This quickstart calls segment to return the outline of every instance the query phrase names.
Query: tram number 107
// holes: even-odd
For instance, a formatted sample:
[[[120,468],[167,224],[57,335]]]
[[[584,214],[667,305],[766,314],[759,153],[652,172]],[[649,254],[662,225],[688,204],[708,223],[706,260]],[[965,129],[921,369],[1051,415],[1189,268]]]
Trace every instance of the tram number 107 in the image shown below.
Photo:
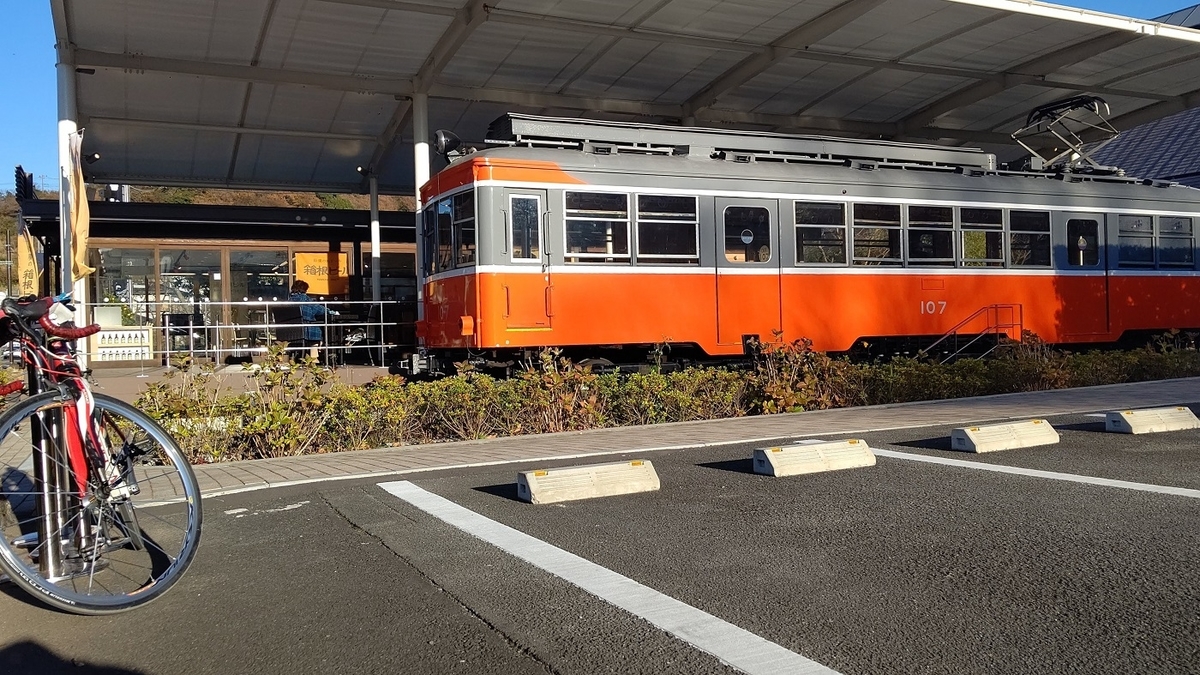
[[[923,301],[919,303],[920,307],[920,313],[924,315],[927,314],[933,315],[934,314],[944,314],[947,303],[946,301]]]

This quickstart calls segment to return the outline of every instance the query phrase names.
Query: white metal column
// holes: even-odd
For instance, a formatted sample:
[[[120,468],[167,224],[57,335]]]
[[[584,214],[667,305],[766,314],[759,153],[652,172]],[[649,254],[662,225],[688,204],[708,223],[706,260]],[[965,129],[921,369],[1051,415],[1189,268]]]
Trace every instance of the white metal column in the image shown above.
[[[73,288],[74,282],[71,251],[71,208],[69,199],[71,166],[70,157],[70,135],[77,132],[76,113],[76,89],[74,66],[68,61],[67,54],[68,45],[59,42],[58,48],[57,79],[59,174],[60,239],[61,243],[60,261],[61,291]]]
[[[381,246],[378,191],[378,182],[373,167],[369,174],[370,206],[371,268],[372,301],[376,303],[381,302]]]
[[[417,321],[423,320],[424,279],[426,271],[423,267],[424,261],[425,235],[423,228],[421,187],[429,180],[430,174],[428,110],[428,95],[423,93],[413,94],[413,106],[412,110],[413,126],[415,201],[416,262],[417,280]]]

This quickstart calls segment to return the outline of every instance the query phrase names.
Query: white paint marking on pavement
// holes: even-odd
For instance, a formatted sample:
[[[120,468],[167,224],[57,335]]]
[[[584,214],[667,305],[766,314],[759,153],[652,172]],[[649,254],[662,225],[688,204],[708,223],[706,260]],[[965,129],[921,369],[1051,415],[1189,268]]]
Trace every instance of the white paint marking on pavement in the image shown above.
[[[284,512],[300,508],[310,503],[310,501],[306,500],[297,503],[289,504],[283,507],[260,510],[256,510],[251,512],[246,508],[240,508],[223,511],[227,515],[232,515],[236,518],[242,518],[248,516],[256,516],[265,513],[275,513]]]
[[[274,513],[292,510],[299,508],[310,503],[310,501],[306,500],[297,503],[289,504],[280,508],[266,509],[262,512],[267,513]]]
[[[527,562],[561,578],[602,599],[643,619],[733,667],[751,675],[790,674],[837,675],[836,671],[743,629],[578,556],[490,519],[423,489],[408,481],[379,483],[385,491],[450,524]]]
[[[1168,486],[1164,486],[1088,476],[971,461],[887,450],[873,449],[877,456],[989,471],[1088,484],[1174,495],[1192,498],[1200,498],[1200,490]]]

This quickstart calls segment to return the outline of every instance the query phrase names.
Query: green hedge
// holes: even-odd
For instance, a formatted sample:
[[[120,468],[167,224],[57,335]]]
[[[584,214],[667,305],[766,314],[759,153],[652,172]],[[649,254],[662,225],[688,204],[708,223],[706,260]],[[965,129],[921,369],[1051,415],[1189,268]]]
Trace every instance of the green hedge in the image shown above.
[[[760,414],[1062,388],[1200,375],[1200,355],[1189,337],[1172,332],[1151,347],[1130,351],[1066,352],[1049,348],[1031,335],[983,360],[964,359],[945,365],[918,358],[899,358],[884,362],[858,363],[812,351],[808,340],[766,346],[749,369],[691,368],[673,372],[652,371],[628,375],[596,374],[559,357],[552,349],[544,352],[538,364],[510,379],[497,379],[462,365],[457,375],[430,382],[407,382],[396,376],[381,377],[363,386],[348,386],[310,359],[292,364],[281,351],[273,351],[250,375],[247,391],[230,391],[211,368],[195,368],[186,363],[144,392],[136,403],[172,431],[195,463],[342,451],[433,442],[733,417]]]

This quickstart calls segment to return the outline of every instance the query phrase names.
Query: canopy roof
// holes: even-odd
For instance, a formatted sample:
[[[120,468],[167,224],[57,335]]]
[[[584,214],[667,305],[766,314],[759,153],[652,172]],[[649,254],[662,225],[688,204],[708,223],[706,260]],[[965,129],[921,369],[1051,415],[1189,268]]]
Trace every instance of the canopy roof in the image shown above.
[[[51,0],[62,61],[75,66],[79,125],[86,128],[84,152],[102,154],[86,171],[90,181],[364,192],[366,183],[355,167],[373,167],[382,193],[413,194],[412,95],[428,94],[430,129],[449,128],[467,141],[481,141],[490,122],[506,111],[652,122],[974,145],[1011,159],[1019,154],[1009,138],[1034,106],[1087,92],[1107,99],[1116,128],[1124,129],[1200,105],[1200,31],[1020,0],[487,0]]]

